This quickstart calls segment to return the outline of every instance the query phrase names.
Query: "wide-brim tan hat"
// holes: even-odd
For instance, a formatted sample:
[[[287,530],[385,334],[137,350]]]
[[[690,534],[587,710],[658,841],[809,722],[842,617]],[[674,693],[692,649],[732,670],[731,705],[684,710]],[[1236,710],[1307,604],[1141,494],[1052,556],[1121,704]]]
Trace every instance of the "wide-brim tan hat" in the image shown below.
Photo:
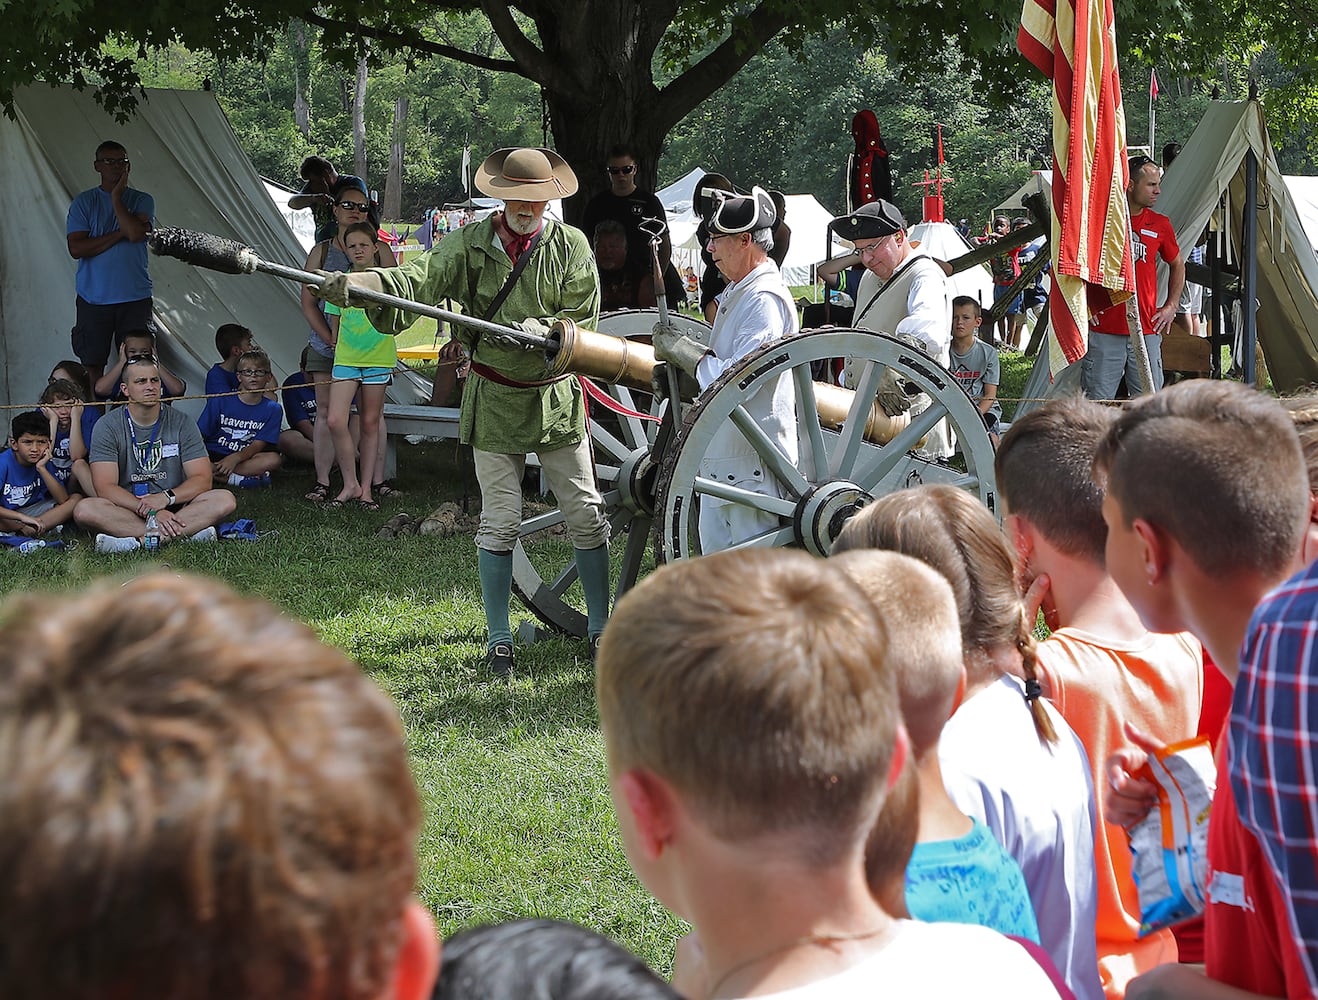
[[[546,148],[505,148],[490,154],[479,167],[475,176],[475,185],[483,194],[504,200],[545,202],[574,195],[579,187],[573,170],[560,155]]]

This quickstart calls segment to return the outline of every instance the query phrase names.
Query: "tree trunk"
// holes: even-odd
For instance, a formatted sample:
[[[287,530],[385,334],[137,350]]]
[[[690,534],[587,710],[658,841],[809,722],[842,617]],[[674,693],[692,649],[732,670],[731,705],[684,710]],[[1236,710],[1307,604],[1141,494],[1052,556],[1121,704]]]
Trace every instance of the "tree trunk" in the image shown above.
[[[367,176],[365,113],[365,107],[368,72],[367,58],[364,54],[358,60],[356,72],[356,80],[352,112],[352,130],[354,157],[354,173],[365,181]]]
[[[310,106],[308,96],[310,89],[310,70],[309,47],[307,40],[305,23],[298,19],[293,19],[290,23],[290,31],[295,90],[293,108],[296,126],[306,140],[310,142]]]
[[[403,171],[406,143],[406,134],[409,100],[405,92],[396,99],[392,141],[390,148],[388,171],[383,195],[382,216],[389,219],[400,220],[403,214],[401,206],[403,181]]]

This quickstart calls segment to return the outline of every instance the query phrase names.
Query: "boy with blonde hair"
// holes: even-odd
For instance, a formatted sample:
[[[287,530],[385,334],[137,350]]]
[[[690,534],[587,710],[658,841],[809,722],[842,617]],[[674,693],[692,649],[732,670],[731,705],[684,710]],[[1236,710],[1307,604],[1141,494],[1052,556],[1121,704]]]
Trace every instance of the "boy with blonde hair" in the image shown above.
[[[1103,520],[1103,492],[1090,475],[1094,455],[1117,416],[1115,411],[1079,397],[1045,404],[1016,421],[1003,438],[995,462],[997,481],[1007,514],[1004,526],[1015,546],[1025,576],[1044,603],[1051,634],[1037,649],[1037,668],[1045,693],[1084,743],[1092,770],[1098,815],[1102,816],[1108,793],[1102,769],[1109,754],[1131,743],[1125,727],[1131,724],[1165,746],[1195,737],[1203,694],[1202,647],[1190,634],[1151,634],[1107,572],[1104,551],[1108,531]],[[1108,998],[1123,997],[1127,981],[1159,964],[1178,961],[1177,944],[1170,928],[1143,933],[1128,836],[1122,826],[1100,821],[1095,830],[1095,865],[1098,889],[1097,939],[1099,972]]]
[[[905,902],[911,916],[920,920],[979,924],[1038,943],[1038,926],[1021,869],[994,838],[987,826],[960,810],[946,791],[938,754],[939,735],[964,695],[966,680],[956,602],[949,582],[932,568],[911,557],[892,552],[860,549],[843,552],[832,559],[877,606],[890,632],[889,665],[896,676],[902,718],[908,734],[919,785],[917,843],[906,869]]]
[[[438,972],[438,944],[430,916],[412,897],[420,809],[396,708],[354,663],[268,603],[198,577],[154,574],[68,596],[24,595],[0,610],[0,978],[6,1000],[148,997],[196,1000],[277,997],[287,1000],[424,1000]]]
[[[599,647],[596,685],[612,790],[627,855],[639,877],[664,904],[695,926],[703,956],[692,993],[705,998],[749,997],[780,993],[800,1000],[873,994],[1057,996],[1046,975],[1021,946],[985,928],[954,924],[924,924],[890,917],[875,899],[866,881],[866,844],[905,755],[893,676],[886,664],[889,633],[874,606],[835,568],[798,551],[754,549],[724,552],[662,567],[619,601]]]

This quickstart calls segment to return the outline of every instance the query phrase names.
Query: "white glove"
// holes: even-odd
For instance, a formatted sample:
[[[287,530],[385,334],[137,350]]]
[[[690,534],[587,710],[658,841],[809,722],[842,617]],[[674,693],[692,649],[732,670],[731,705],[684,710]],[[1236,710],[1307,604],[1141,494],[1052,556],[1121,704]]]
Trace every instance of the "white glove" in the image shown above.
[[[694,376],[698,363],[710,352],[706,345],[694,338],[686,335],[671,324],[660,323],[655,325],[652,331],[652,344],[656,359],[669,363]]]
[[[320,283],[309,286],[314,296],[344,309],[349,305],[348,291],[349,285],[347,272],[329,272],[317,269],[316,274],[322,276]]]
[[[491,333],[482,333],[482,337],[489,342],[507,348],[528,351],[542,350],[542,345],[525,341],[507,334]],[[549,337],[550,327],[538,319],[529,318],[522,321],[507,325],[539,337]]]

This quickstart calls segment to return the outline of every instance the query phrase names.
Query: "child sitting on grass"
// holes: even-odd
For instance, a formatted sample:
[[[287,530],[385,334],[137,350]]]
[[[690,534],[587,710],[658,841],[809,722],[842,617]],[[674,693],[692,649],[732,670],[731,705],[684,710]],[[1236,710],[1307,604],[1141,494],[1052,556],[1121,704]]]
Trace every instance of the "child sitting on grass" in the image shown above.
[[[694,925],[700,948],[700,968],[688,970],[688,997],[723,998],[779,994],[798,999],[873,995],[986,996],[986,983],[1005,998],[1058,997],[1048,977],[1022,946],[986,928],[960,924],[929,924],[894,918],[876,901],[867,881],[867,843],[906,754],[889,656],[889,630],[875,606],[836,568],[799,551],[749,548],[663,566],[619,601],[598,648],[596,687],[612,792],[627,856],[641,880],[671,910]]]
[[[958,383],[976,404],[994,445],[998,444],[1001,421],[1001,408],[997,400],[997,393],[1000,382],[1000,364],[998,351],[978,337],[978,332],[982,322],[982,311],[978,301],[968,296],[958,296],[953,299],[952,339],[950,350],[949,370]]]
[[[371,496],[380,440],[385,394],[397,362],[395,338],[376,332],[362,309],[350,306],[342,309],[327,302],[325,312],[336,344],[328,421],[337,460],[343,479],[343,488],[330,505],[339,507],[354,499],[363,510],[379,511],[379,503]],[[364,271],[375,265],[378,237],[376,229],[368,223],[355,223],[344,231],[343,240],[354,271]],[[349,426],[350,413],[354,398],[357,402],[360,424],[360,438],[355,446]]]
[[[925,562],[950,580],[957,601],[967,682],[965,698],[942,731],[939,752],[948,792],[961,810],[985,823],[1022,869],[1035,911],[1042,945],[1081,1000],[1101,1000],[1095,941],[1094,794],[1084,747],[1058,712],[1042,699],[1035,673],[1034,619],[1026,613],[1017,585],[1014,555],[992,515],[976,498],[956,487],[940,485],[901,490],[870,504],[848,522],[834,545],[835,554],[857,548],[895,550]]]
[[[218,396],[209,398],[198,424],[212,462],[214,481],[242,488],[270,486],[272,472],[280,467],[282,460],[277,450],[282,414],[279,404],[266,397],[263,391],[271,371],[270,359],[264,352],[250,351],[239,357],[236,373],[242,390],[235,396]]]
[[[69,493],[49,467],[52,443],[49,418],[41,411],[25,411],[13,417],[8,449],[0,457],[0,531],[36,538],[60,527],[70,519],[81,495]]]
[[[48,383],[40,396],[41,410],[49,418],[52,447],[49,468],[65,488],[86,496],[95,496],[90,467],[87,461],[92,432],[101,412],[98,407],[88,406],[83,391],[77,384],[65,379],[58,379]]]
[[[906,869],[905,901],[911,917],[931,922],[946,921],[978,924],[1038,943],[1038,927],[1020,867],[993,838],[986,825],[959,810],[946,791],[938,755],[939,735],[965,693],[965,675],[955,600],[948,582],[932,568],[914,559],[891,552],[856,550],[834,556],[830,561],[844,571],[876,605],[889,628],[889,664],[896,674],[902,717],[910,740],[919,786],[918,840]]]

